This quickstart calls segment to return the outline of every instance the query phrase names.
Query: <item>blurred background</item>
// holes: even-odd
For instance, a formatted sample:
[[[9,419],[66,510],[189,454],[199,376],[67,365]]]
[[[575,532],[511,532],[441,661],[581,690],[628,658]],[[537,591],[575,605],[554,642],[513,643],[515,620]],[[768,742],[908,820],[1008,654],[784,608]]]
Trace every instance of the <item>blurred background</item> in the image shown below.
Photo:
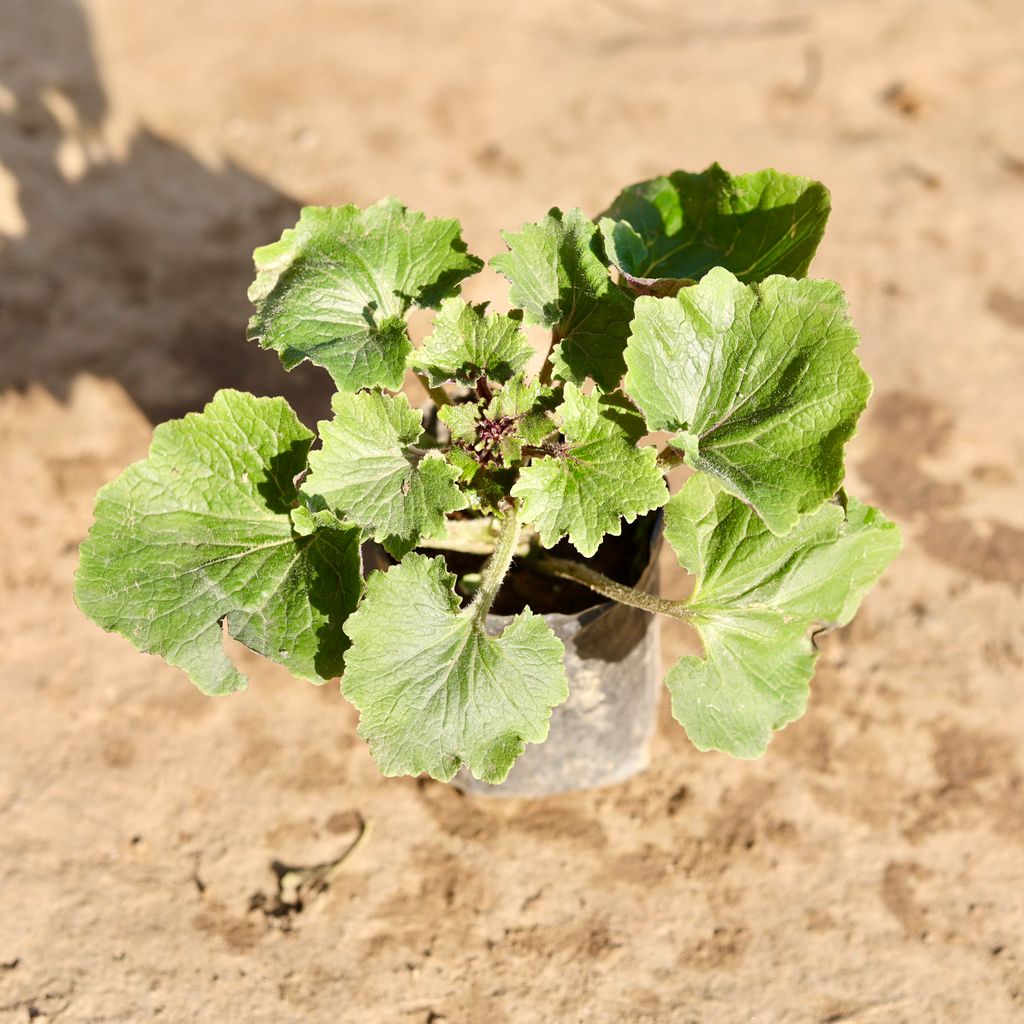
[[[1018,0],[724,0],[711,6],[643,0],[481,2],[369,0],[0,0],[0,476],[0,680],[0,1021],[483,1022],[1002,1022],[1024,1018],[1024,700],[1024,273],[1024,20]],[[769,166],[825,181],[835,210],[811,274],[838,279],[847,291],[876,393],[849,450],[849,489],[902,522],[907,548],[850,628],[825,640],[810,711],[753,764],[696,752],[664,711],[648,773],[613,789],[540,801],[471,799],[430,781],[380,779],[335,685],[315,689],[243,654],[252,688],[225,701],[204,699],[180,674],[88,624],[71,605],[71,579],[96,488],[146,452],[152,424],[202,406],[221,385],[286,396],[309,424],[328,410],[327,375],[307,365],[285,375],[275,356],[244,342],[252,248],[276,238],[304,203],[369,203],[389,193],[433,216],[458,216],[471,251],[487,259],[501,248],[499,234],[558,205],[599,213],[623,185],[674,169],[700,170],[716,159],[735,173]],[[272,862],[308,866],[336,857],[369,826],[327,891],[298,910],[282,904]],[[482,274],[471,295],[505,301],[497,279]],[[665,659],[695,645],[665,626]]]

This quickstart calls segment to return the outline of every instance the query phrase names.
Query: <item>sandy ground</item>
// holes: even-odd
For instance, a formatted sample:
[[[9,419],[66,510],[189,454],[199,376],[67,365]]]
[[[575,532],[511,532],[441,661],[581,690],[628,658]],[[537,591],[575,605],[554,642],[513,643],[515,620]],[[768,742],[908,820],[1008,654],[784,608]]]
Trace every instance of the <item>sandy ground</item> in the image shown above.
[[[1024,669],[1024,277],[1024,27],[1019,0],[801,0],[662,5],[651,0],[482,3],[388,0],[89,0],[0,0],[0,553],[0,1021],[492,1024],[546,1022],[909,1024],[1024,1021],[1024,800],[1021,751]],[[252,688],[227,700],[204,699],[181,675],[88,624],[71,605],[71,577],[96,488],[146,451],[151,422],[201,406],[221,384],[287,395],[310,421],[324,411],[327,389],[317,370],[285,376],[274,359],[243,342],[250,248],[274,237],[303,201],[366,203],[390,192],[433,214],[460,216],[473,252],[497,252],[498,233],[561,203],[598,212],[624,182],[717,159],[736,171],[771,165],[825,180],[836,210],[814,271],[846,286],[878,391],[850,451],[851,489],[901,520],[908,548],[850,629],[827,640],[810,712],[753,764],[695,752],[663,709],[650,772],[614,789],[541,801],[475,800],[436,783],[378,777],[335,685],[316,690],[246,656]],[[326,891],[298,913],[274,914],[274,861],[307,866],[340,855],[363,823],[369,830]],[[667,657],[694,643],[665,629]]]

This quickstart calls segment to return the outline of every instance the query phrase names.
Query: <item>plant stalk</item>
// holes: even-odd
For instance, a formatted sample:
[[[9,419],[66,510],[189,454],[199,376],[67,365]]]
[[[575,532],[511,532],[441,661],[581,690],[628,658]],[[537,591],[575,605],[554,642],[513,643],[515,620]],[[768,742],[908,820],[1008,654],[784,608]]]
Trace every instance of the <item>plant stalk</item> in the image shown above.
[[[481,571],[481,583],[468,610],[482,627],[512,562],[517,545],[521,527],[518,517],[518,509],[514,503],[509,506],[501,523],[492,554]]]
[[[684,602],[668,600],[617,582],[581,563],[566,559],[544,556],[532,563],[534,568],[548,575],[568,579],[581,584],[609,599],[651,613],[682,620],[688,619],[691,613]]]

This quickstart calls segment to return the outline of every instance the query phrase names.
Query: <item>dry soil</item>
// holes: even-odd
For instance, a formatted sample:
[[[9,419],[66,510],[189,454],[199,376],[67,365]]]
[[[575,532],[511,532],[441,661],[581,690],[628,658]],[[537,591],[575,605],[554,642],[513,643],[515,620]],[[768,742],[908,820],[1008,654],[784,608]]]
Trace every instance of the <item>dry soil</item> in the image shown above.
[[[1024,800],[1021,751],[1024,669],[1024,277],[1024,28],[1020,0],[723,0],[711,5],[638,1],[166,0],[0,0],[0,666],[0,1021],[91,1022],[566,1024],[573,1022],[887,1024],[1024,1021]],[[324,412],[328,390],[318,370],[284,372],[243,338],[250,248],[277,235],[303,202],[369,202],[389,192],[432,214],[461,217],[472,250],[485,257],[500,249],[498,233],[559,204],[599,212],[622,184],[678,167],[700,170],[715,158],[736,171],[774,166],[825,180],[836,210],[813,272],[846,286],[877,392],[849,452],[851,489],[903,523],[908,547],[850,629],[827,638],[810,711],[753,764],[695,752],[663,709],[649,773],[609,790],[540,801],[471,799],[430,781],[380,779],[335,684],[315,689],[245,655],[252,688],[223,701],[203,698],[182,675],[88,624],[71,604],[71,579],[96,488],[145,452],[152,422],[199,407],[223,384],[288,395],[309,422]],[[326,891],[295,912],[279,906],[272,862],[306,866],[336,857],[367,830]],[[665,658],[696,648],[692,639],[665,628]],[[501,295],[488,277],[474,294]]]

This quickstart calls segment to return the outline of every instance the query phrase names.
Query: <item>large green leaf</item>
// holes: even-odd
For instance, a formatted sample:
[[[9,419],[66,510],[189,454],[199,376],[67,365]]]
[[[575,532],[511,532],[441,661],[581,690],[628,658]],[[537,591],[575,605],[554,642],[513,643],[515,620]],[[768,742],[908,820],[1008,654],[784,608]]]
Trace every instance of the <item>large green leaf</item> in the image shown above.
[[[222,650],[222,623],[234,638],[304,678],[320,683],[341,672],[347,640],[340,628],[361,594],[358,528],[343,526],[331,513],[311,513],[299,505],[294,478],[305,469],[312,436],[282,399],[258,398],[234,391],[219,391],[203,412],[157,426],[148,458],[128,468],[96,497],[95,522],[82,548],[74,595],[82,611],[105,629],[122,634],[140,651],[158,654],[188,673],[196,685],[207,694],[225,694],[243,688],[246,682]]]
[[[580,385],[590,376],[605,392],[616,388],[624,370],[622,354],[628,334],[632,307],[631,297],[611,280],[608,269],[598,254],[600,246],[595,225],[576,208],[565,213],[554,209],[538,223],[524,225],[519,233],[502,232],[510,251],[493,257],[489,264],[511,281],[510,296],[512,303],[524,311],[527,323],[553,328],[555,343],[551,354],[554,375]]]
[[[605,534],[620,535],[622,518],[631,523],[638,516],[663,505],[668,499],[668,490],[656,462],[656,451],[652,446],[637,448],[637,443],[645,431],[642,418],[615,396],[585,395],[573,384],[565,384],[564,401],[557,411],[563,420],[564,450],[558,454],[539,458],[523,469],[511,493],[521,501],[521,519],[536,526],[544,547],[552,547],[564,534],[584,556],[593,556]]]
[[[551,708],[568,697],[562,644],[543,620],[527,610],[516,616],[498,637],[488,636],[474,606],[461,610],[454,589],[455,577],[446,571],[444,559],[411,554],[386,573],[372,573],[361,608],[345,624],[351,641],[342,692],[361,712],[359,732],[369,743],[378,768],[387,776],[425,772],[442,781],[449,781],[463,763],[479,780],[501,782],[527,743],[546,739]]]
[[[405,395],[391,397],[378,392],[338,393],[333,398],[334,419],[318,424],[323,448],[310,454],[310,473],[302,487],[305,494],[319,498],[346,521],[358,524],[397,558],[413,548],[422,538],[444,535],[446,513],[466,507],[467,501],[456,484],[459,473],[437,450],[425,451],[415,447],[422,433],[422,412],[411,407]]]
[[[699,175],[680,171],[629,187],[620,194],[600,222],[608,254],[624,274],[643,289],[656,291],[658,280],[687,279],[698,280],[713,267],[724,266],[744,282],[757,282],[772,274],[803,278],[823,235],[830,210],[830,194],[821,183],[768,170],[734,177],[715,163]]]
[[[871,385],[854,352],[859,339],[848,319],[845,297],[834,282],[773,277],[754,285],[744,285],[725,269],[715,268],[696,286],[685,288],[674,298],[639,297],[626,357],[626,389],[644,413],[649,429],[678,432],[672,443],[683,450],[690,465],[716,476],[729,492],[751,504],[775,533],[783,533],[836,492],[844,477],[843,450],[869,397]]]
[[[745,759],[761,756],[773,733],[804,713],[817,653],[807,633],[814,623],[841,627],[853,617],[863,596],[901,549],[900,530],[879,512],[850,498],[846,510],[830,502],[805,517],[783,538],[773,535],[751,509],[725,491],[708,475],[696,474],[665,508],[665,534],[682,566],[699,577],[688,607],[703,642],[706,658],[684,657],[669,672],[665,680],[672,695],[672,712],[699,750],[717,749]]]
[[[278,242],[255,250],[257,277],[248,294],[257,309],[249,324],[249,338],[277,351],[288,370],[307,359],[329,371],[340,390],[351,391],[374,386],[400,388],[407,359],[412,350],[403,318],[412,305],[432,307],[456,292],[460,281],[482,268],[482,262],[467,253],[456,219],[427,219],[424,214],[407,210],[398,200],[389,197],[362,211],[356,206],[303,208],[297,227],[285,231]]]
[[[493,382],[505,382],[521,371],[534,353],[521,329],[520,320],[507,314],[485,314],[486,303],[471,306],[458,297],[444,301],[433,325],[433,332],[411,359],[414,368],[426,374],[432,387],[451,380],[470,385],[482,376]]]

